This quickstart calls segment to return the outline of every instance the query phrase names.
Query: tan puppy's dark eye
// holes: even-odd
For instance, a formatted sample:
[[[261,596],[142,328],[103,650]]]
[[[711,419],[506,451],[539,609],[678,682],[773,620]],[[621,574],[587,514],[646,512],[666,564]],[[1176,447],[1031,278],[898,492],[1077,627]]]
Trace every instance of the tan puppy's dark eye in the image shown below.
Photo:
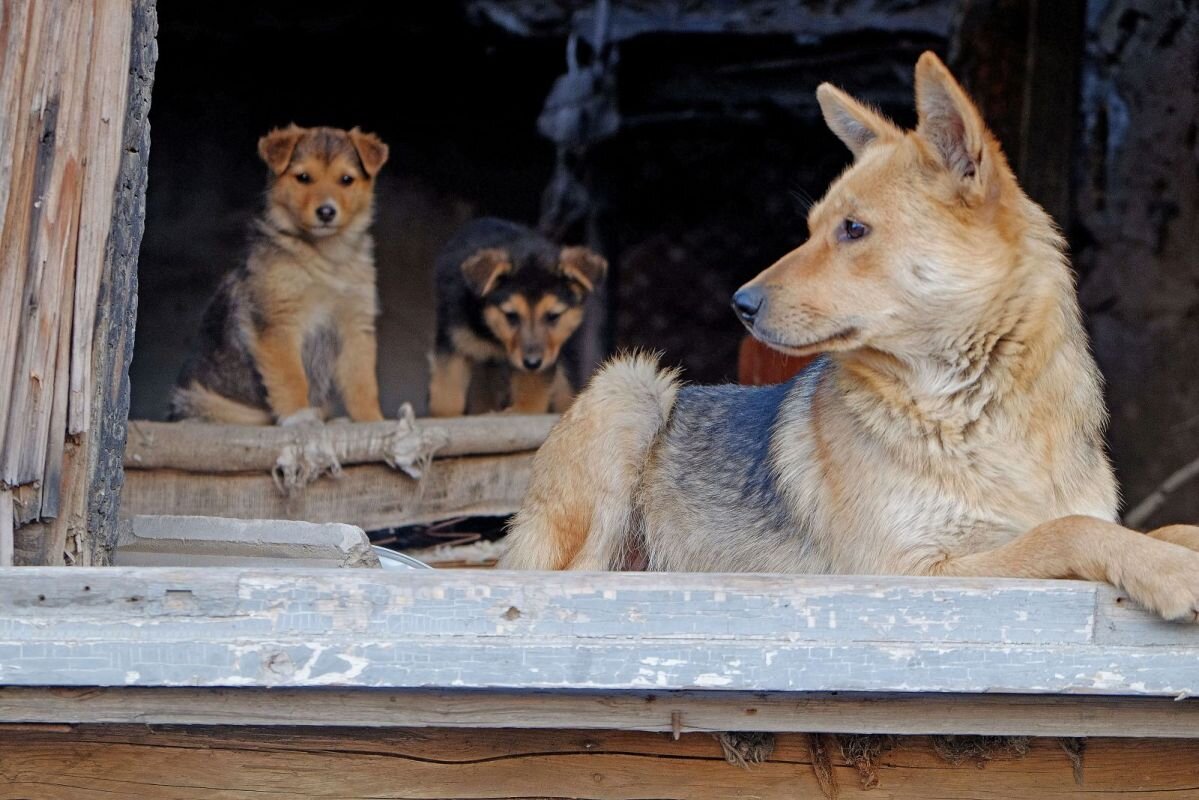
[[[560,317],[562,316],[562,312],[551,311],[544,314],[544,319],[546,323],[551,325],[557,322]]]
[[[512,326],[518,326],[520,323],[520,316],[517,312],[510,311],[505,313],[505,317],[508,323]]]
[[[870,228],[865,224],[851,218],[846,218],[841,224],[838,230],[837,237],[839,241],[850,241],[860,239],[864,237],[870,232]]]
[[[341,176],[340,180],[341,184],[348,186],[354,182],[355,178],[348,174],[346,174]]]
[[[313,181],[311,177],[307,172],[302,172],[295,176],[297,181],[302,184],[309,184]]]

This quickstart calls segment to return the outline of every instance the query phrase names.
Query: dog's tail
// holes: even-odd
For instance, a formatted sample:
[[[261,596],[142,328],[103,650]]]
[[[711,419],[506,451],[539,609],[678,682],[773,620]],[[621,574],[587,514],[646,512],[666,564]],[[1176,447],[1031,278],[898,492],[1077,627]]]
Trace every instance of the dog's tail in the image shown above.
[[[534,459],[530,487],[508,533],[509,548],[499,563],[499,568],[555,570],[559,569],[618,570],[625,560],[634,521],[635,497],[652,444],[667,422],[680,384],[678,370],[659,368],[656,357],[644,353],[617,357],[602,367],[552,431]]]
[[[226,397],[194,381],[183,387],[175,387],[171,397],[171,411],[170,418],[175,421],[184,420],[194,420],[241,425],[269,425],[273,423],[272,415],[265,410],[253,407]]]

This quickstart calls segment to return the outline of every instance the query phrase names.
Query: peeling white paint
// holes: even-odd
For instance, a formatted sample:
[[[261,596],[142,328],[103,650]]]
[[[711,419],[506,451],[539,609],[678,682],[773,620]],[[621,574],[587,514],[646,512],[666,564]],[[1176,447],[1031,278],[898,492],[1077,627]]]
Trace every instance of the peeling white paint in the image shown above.
[[[732,682],[732,678],[714,673],[704,673],[696,676],[693,681],[694,685],[707,688],[729,686]]]

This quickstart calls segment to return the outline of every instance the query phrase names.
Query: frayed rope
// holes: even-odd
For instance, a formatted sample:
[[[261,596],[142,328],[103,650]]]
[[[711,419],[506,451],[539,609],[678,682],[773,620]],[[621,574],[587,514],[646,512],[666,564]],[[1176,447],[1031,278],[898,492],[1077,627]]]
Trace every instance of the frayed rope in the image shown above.
[[[335,426],[307,425],[295,428],[296,440],[281,451],[272,470],[272,477],[277,488],[282,494],[290,496],[302,490],[310,483],[326,475],[335,478],[341,477],[343,470],[330,434]],[[380,456],[385,463],[419,481],[429,468],[435,453],[448,442],[448,433],[442,428],[423,428],[417,424],[414,409],[406,402],[401,407],[394,427],[378,445]]]

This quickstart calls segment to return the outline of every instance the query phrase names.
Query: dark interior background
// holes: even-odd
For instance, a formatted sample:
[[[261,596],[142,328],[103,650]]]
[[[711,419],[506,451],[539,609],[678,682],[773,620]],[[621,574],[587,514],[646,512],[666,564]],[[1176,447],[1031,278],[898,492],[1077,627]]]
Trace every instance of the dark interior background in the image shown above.
[[[812,91],[830,79],[910,125],[912,65],[924,48],[940,52],[975,93],[1031,194],[1054,213],[1070,237],[1096,353],[1108,379],[1112,450],[1127,497],[1133,504],[1199,453],[1199,43],[1199,4],[1185,0],[1067,0],[1057,3],[1005,0],[751,0],[744,2],[629,0],[612,4],[606,35],[617,56],[610,69],[619,124],[615,134],[577,152],[578,174],[588,189],[585,206],[569,237],[602,249],[613,264],[612,283],[590,333],[593,355],[632,345],[661,350],[693,380],[709,382],[734,378],[741,330],[727,306],[733,289],[805,238],[804,210],[850,158],[821,122]],[[423,411],[432,328],[431,260],[456,226],[475,215],[492,214],[534,224],[555,164],[555,146],[535,126],[552,84],[566,69],[566,42],[574,34],[584,55],[596,35],[594,2],[431,0],[383,5],[365,2],[165,3],[161,6],[146,228],[140,263],[139,317],[132,376],[134,418],[164,417],[170,387],[193,344],[204,304],[216,282],[243,257],[245,227],[258,208],[266,174],[254,146],[266,129],[291,122],[374,129],[392,148],[380,182],[376,234],[381,299],[380,378],[385,413],[407,400]],[[1199,491],[1177,491],[1155,519],[1199,519]]]

